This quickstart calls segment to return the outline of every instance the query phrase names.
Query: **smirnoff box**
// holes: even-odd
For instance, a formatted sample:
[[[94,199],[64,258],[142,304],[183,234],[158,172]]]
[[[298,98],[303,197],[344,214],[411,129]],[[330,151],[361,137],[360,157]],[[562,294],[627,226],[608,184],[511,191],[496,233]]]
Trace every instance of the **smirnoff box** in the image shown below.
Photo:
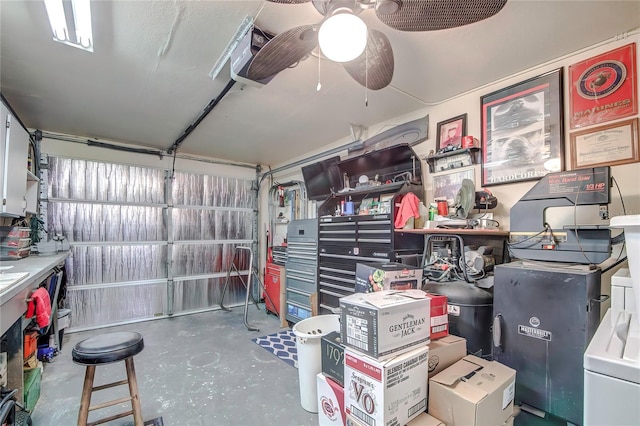
[[[398,291],[388,290],[371,293],[358,293],[340,298],[341,318],[341,340],[343,345],[354,349],[378,360],[384,360],[412,350],[415,345],[428,343],[430,336],[430,299],[422,290],[412,290]]]
[[[428,354],[428,345],[419,345],[408,352],[386,361],[375,360],[349,348],[345,349],[345,377],[344,408],[346,414],[369,426],[381,426],[404,425],[425,411],[427,394]]]

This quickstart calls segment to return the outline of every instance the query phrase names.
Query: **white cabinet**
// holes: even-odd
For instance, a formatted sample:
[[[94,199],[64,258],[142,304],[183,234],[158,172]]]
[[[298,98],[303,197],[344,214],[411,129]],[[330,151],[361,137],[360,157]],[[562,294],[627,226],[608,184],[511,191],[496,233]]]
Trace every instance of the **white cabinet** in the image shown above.
[[[37,208],[37,190],[38,178],[28,171],[27,162],[29,146],[29,134],[16,118],[4,104],[1,104],[1,122],[2,132],[0,136],[1,150],[0,164],[1,168],[0,179],[0,188],[2,196],[2,204],[0,208],[0,215],[17,217],[23,216],[28,212],[35,212]],[[31,187],[35,185],[35,191],[32,187],[28,198],[28,178]]]

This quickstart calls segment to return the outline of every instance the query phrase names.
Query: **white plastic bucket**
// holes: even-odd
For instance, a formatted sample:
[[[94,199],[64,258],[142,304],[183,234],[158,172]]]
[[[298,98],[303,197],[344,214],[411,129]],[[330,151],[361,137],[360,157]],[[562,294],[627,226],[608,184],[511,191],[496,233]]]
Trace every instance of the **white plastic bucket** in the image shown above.
[[[334,314],[317,316],[305,319],[294,325],[292,329],[296,337],[300,398],[302,407],[307,411],[314,413],[318,413],[317,388],[317,374],[321,372],[321,337],[335,331],[340,331],[339,315]]]
[[[610,227],[615,228],[624,228],[625,240],[627,257],[636,309],[640,313],[640,259],[638,254],[640,253],[640,215],[628,215],[624,216],[619,216],[611,218],[610,223]]]

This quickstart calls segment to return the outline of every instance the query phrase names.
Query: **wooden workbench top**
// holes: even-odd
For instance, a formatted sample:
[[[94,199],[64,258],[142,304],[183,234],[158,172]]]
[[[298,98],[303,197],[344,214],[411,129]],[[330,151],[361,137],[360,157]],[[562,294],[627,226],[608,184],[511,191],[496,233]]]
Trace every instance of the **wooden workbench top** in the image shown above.
[[[425,228],[423,229],[395,229],[395,232],[411,233],[416,234],[444,234],[457,235],[500,236],[509,237],[509,231],[494,229],[472,229],[438,228]]]
[[[20,318],[26,312],[27,306],[26,300],[32,290],[36,289],[41,282],[46,278],[55,267],[64,263],[65,259],[69,256],[69,252],[65,252],[59,254],[42,256],[34,255],[19,260],[11,261],[3,261],[1,266],[13,266],[13,268],[7,270],[6,273],[29,273],[26,277],[0,291],[0,335],[4,334],[12,324]]]

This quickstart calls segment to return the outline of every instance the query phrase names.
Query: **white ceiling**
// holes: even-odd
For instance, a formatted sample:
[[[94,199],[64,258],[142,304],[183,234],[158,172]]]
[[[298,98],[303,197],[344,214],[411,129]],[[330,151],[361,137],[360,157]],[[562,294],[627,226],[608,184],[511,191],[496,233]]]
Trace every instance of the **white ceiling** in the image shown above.
[[[0,1],[0,88],[27,127],[107,141],[120,141],[167,150],[229,81],[229,66],[213,81],[207,75],[246,15],[257,17],[256,26],[275,35],[297,25],[318,23],[322,18],[311,4],[287,5],[256,1],[92,1],[94,52],[90,53],[53,42],[43,1]],[[276,165],[350,135],[349,123],[371,126],[443,101],[451,97],[607,39],[640,26],[640,1],[603,1],[509,0],[504,9],[492,18],[460,28],[429,32],[405,33],[384,26],[370,9],[360,14],[368,25],[386,33],[395,53],[395,73],[391,84],[382,90],[365,92],[338,63],[321,61],[321,90],[317,92],[318,59],[313,56],[291,69],[284,70],[262,88],[235,86],[180,146],[178,152],[253,164]]]

